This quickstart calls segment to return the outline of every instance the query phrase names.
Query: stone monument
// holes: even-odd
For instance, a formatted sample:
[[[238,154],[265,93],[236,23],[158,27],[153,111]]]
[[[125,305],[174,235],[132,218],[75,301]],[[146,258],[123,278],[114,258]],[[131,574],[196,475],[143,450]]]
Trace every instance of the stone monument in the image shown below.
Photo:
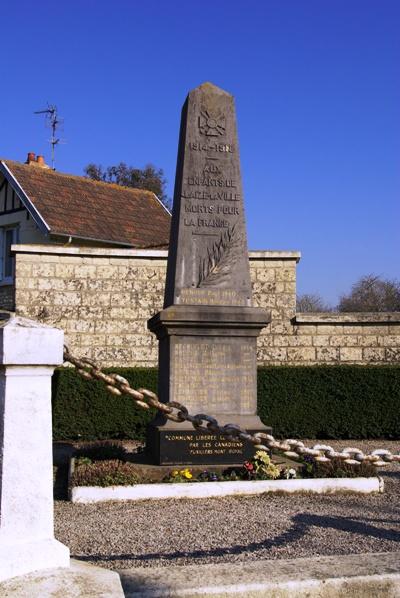
[[[252,299],[234,103],[232,96],[210,83],[204,83],[189,93],[182,111],[165,295],[164,309],[149,320],[148,327],[159,338],[159,397],[162,402],[177,401],[184,404],[191,414],[205,413],[216,417],[221,424],[236,423],[251,431],[267,430],[256,415],[256,337],[271,318],[263,309],[252,307]],[[251,444],[197,431],[189,424],[169,422],[160,413],[149,427],[147,447],[157,464],[238,464],[252,455],[254,450]]]

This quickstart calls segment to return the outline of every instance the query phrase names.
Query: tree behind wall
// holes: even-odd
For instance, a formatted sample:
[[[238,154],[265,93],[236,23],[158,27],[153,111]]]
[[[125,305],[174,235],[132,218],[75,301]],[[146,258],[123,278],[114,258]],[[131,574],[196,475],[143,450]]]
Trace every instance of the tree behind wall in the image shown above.
[[[338,308],[339,312],[385,312],[400,311],[400,281],[387,279],[383,279],[375,275],[369,274],[362,277],[353,285],[349,294],[345,294],[340,297]]]
[[[297,312],[328,312],[332,311],[332,307],[324,301],[322,297],[318,294],[314,293],[313,294],[308,294],[297,295],[296,308]]]
[[[94,180],[117,184],[122,186],[143,189],[153,192],[167,208],[170,208],[170,201],[166,194],[166,180],[162,169],[157,169],[153,164],[148,164],[142,169],[129,166],[125,162],[120,162],[119,164],[105,168],[101,165],[97,165],[93,163],[88,164],[84,169],[85,175]]]

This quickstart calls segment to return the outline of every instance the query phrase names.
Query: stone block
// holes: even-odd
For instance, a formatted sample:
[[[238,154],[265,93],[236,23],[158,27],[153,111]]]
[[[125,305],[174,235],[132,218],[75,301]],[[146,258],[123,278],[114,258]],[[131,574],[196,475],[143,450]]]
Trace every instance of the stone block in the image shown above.
[[[363,349],[363,357],[364,361],[369,362],[380,362],[385,361],[385,349],[381,347],[379,348],[377,348],[367,347]]]
[[[81,299],[82,305],[92,306],[109,307],[111,304],[111,293],[102,291],[103,292],[91,293],[85,292],[81,293]]]
[[[81,340],[83,335],[79,333],[73,333],[66,331],[65,336],[65,342],[67,346],[80,346],[81,344]],[[87,336],[86,334],[86,338],[90,338]]]
[[[88,279],[65,279],[63,280],[64,290],[69,291],[84,291],[87,289]]]
[[[29,305],[30,303],[30,290],[25,289],[20,289],[16,286],[16,305],[17,305],[19,309],[23,306]]]
[[[289,336],[287,335],[274,335],[272,336],[273,340],[273,346],[276,347],[287,347],[289,344]]]
[[[358,336],[354,335],[334,335],[330,336],[330,345],[334,347],[353,347],[358,345]]]
[[[16,259],[17,263],[22,263],[20,262],[29,263],[36,263],[40,260],[40,256],[36,254],[23,253],[19,253],[16,255]]]
[[[317,326],[313,325],[292,325],[295,334],[300,335],[316,335],[318,332]]]
[[[79,357],[85,357],[91,359],[93,358],[93,348],[89,346],[88,347],[80,346],[79,347]],[[71,345],[69,348],[73,353],[74,351],[74,346]],[[115,365],[115,362],[112,364]]]
[[[81,333],[80,335],[79,333],[80,341],[80,345],[83,346],[91,346],[95,347],[104,346],[106,345],[106,335]],[[93,324],[93,329],[94,327],[94,322]]]
[[[93,358],[101,363],[108,361],[108,362],[113,363],[118,363],[120,367],[125,367],[126,363],[131,357],[131,349],[127,348],[119,347],[112,347],[108,346],[104,347],[96,347],[95,345],[92,349]]]
[[[273,295],[259,294],[258,296],[257,294],[253,296],[253,302],[256,307],[265,308],[266,308],[270,309],[275,307],[276,305],[276,297]]]
[[[97,266],[96,271],[96,276],[100,279],[115,279],[119,277],[118,268],[115,267],[111,265],[107,265],[103,266]]]
[[[312,339],[310,336],[304,335],[297,336],[295,335],[289,335],[285,338],[287,338],[289,348],[290,347],[311,347],[312,345]]]
[[[384,347],[400,347],[400,330],[398,336],[393,335],[389,335],[384,337],[382,337]]]
[[[76,265],[74,269],[74,277],[79,279],[80,278],[92,278],[90,279],[96,278],[96,274],[97,268],[95,265],[83,264],[79,264],[81,265]]]
[[[40,279],[39,280],[35,278],[29,277],[31,278],[22,278],[17,276],[15,280],[15,288],[18,289],[34,290],[38,289],[38,283]],[[48,280],[52,280],[50,279],[45,279]]]
[[[357,337],[358,345],[364,347],[376,347],[382,343],[378,341],[378,337],[376,335],[367,335],[363,336],[359,336]],[[383,337],[379,337],[382,341]]]
[[[317,361],[328,362],[337,362],[339,359],[339,349],[335,347],[328,347],[324,346],[326,347],[318,347],[316,350],[316,357]]]
[[[328,335],[316,335],[312,337],[312,344],[316,347],[325,347],[329,346],[329,342],[330,338]]]
[[[265,347],[257,350],[257,360],[262,362],[277,361],[287,361],[287,349],[279,347]]]
[[[138,307],[133,307],[126,306],[122,307],[111,307],[110,312],[110,318],[114,320],[120,320],[135,319],[139,317],[139,311],[140,311]],[[140,317],[145,317],[147,315],[144,309],[144,314]]]
[[[110,263],[110,258],[105,256],[103,257],[87,256],[89,257],[83,257],[83,259],[82,263],[85,264],[92,266],[102,265],[102,266],[111,264]]]
[[[257,342],[257,347],[261,348],[264,347],[269,347],[273,346],[274,338],[272,335],[268,335],[262,334],[258,337]]]
[[[384,335],[388,334],[388,325],[379,325],[375,326],[363,323],[357,325],[349,325],[345,324],[343,327],[343,334],[366,335]]]
[[[111,293],[111,305],[115,307],[121,306],[122,307],[127,307],[130,305],[131,301],[131,293],[129,292],[114,292],[116,293]]]
[[[343,325],[338,325],[334,324],[330,325],[322,324],[317,324],[316,326],[316,330],[318,335],[338,335],[343,334]]]
[[[278,292],[284,292],[289,293],[295,295],[296,293],[296,283],[294,282],[285,282],[284,285],[284,291],[282,290]]]
[[[22,262],[22,264],[17,258],[16,263],[16,279],[28,277],[32,277],[32,263],[26,263]]]
[[[59,264],[42,263],[35,263],[33,264],[32,265],[32,276],[37,277],[53,277],[55,276],[56,268]]]
[[[363,355],[362,356],[363,349],[361,348],[345,347],[341,347],[339,348],[340,356],[340,361],[353,362],[358,362],[362,361]]]
[[[284,335],[293,333],[293,326],[288,322],[277,321],[273,321],[263,330],[262,334],[265,334],[269,330],[271,334]]]
[[[295,282],[296,280],[296,272],[295,268],[284,268],[280,269],[276,269],[276,279],[277,281],[288,282]]]
[[[55,269],[54,276],[62,278],[73,278],[75,269],[74,265],[70,263],[66,263],[62,262],[61,258],[65,256],[60,256],[60,263],[55,265]]]
[[[270,310],[272,322],[277,321],[283,320],[287,320],[290,319],[286,317],[286,313],[285,310],[273,308],[270,309]],[[256,301],[254,301],[254,304],[257,305]]]
[[[91,306],[83,305],[78,307],[78,311],[79,315],[79,319],[88,320],[102,320],[106,315],[104,307],[96,306]]]
[[[277,307],[279,307],[290,308],[295,309],[296,303],[296,298],[294,294],[279,294],[281,295],[277,295],[276,302]]]
[[[309,347],[293,348],[287,348],[288,361],[299,362],[315,361],[316,355],[316,349],[313,347]]]
[[[57,292],[54,294],[53,301],[54,305],[63,305],[67,306],[80,305],[82,298],[80,292]]]
[[[130,260],[129,256],[128,258],[118,258],[110,257],[109,260],[110,265],[115,266],[122,266],[127,267],[129,264]]]
[[[88,334],[91,334],[95,332],[95,321],[69,319],[67,322],[66,330],[70,333],[71,332],[76,332]]]
[[[59,258],[59,263],[65,265],[65,264],[74,265],[83,264],[84,262],[84,258],[80,256],[76,255],[60,255]]]
[[[387,363],[388,362],[399,362],[400,360],[400,347],[392,347],[390,348],[386,348],[385,354]]]
[[[40,290],[60,290],[58,291],[64,290],[64,280],[60,278],[56,278],[52,277],[54,278],[38,278],[37,281],[37,289]]]
[[[43,254],[44,255],[40,256],[40,261],[43,263],[59,263],[60,259],[59,255]]]
[[[95,334],[101,334],[103,333],[108,334],[113,333],[117,334],[126,331],[127,327],[127,322],[123,320],[109,320],[106,319],[102,320],[95,320]]]
[[[262,282],[272,282],[276,280],[276,270],[273,268],[268,268],[264,269],[257,269],[257,281]]]

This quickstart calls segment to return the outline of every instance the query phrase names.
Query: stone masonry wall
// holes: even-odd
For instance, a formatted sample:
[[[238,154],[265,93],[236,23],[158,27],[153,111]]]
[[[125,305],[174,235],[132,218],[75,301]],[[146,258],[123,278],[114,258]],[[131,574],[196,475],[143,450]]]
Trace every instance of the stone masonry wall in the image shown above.
[[[156,339],[147,329],[147,319],[162,308],[163,300],[167,252],[159,250],[130,250],[27,245],[14,246],[16,254],[16,282],[15,301],[17,314],[63,328],[66,333],[66,341],[72,351],[97,360],[104,366],[157,366],[158,348]],[[325,363],[351,363],[355,364],[400,362],[400,314],[296,314],[296,266],[301,254],[294,252],[262,251],[249,253],[253,288],[254,304],[271,312],[272,320],[258,339],[258,364],[291,365]]]

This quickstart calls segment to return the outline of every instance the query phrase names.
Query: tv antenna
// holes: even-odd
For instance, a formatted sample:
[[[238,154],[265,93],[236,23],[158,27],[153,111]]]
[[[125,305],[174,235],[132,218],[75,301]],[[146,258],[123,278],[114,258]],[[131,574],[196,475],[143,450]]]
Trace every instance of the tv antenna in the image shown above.
[[[64,119],[59,118],[58,113],[57,107],[48,103],[47,108],[39,111],[35,111],[34,114],[46,114],[46,119],[47,125],[51,128],[52,134],[51,138],[49,141],[51,145],[51,155],[52,169],[55,170],[55,148],[62,140],[55,135],[57,131],[63,123]]]

